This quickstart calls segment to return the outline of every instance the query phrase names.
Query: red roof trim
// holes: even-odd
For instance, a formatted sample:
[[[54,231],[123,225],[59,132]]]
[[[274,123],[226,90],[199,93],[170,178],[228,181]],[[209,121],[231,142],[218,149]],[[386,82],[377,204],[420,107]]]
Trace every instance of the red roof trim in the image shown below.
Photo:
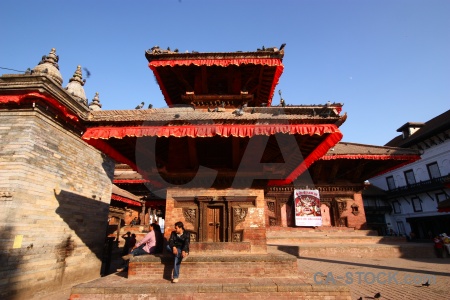
[[[178,66],[188,66],[192,65],[199,66],[217,66],[226,67],[230,65],[237,65],[237,66],[245,64],[265,65],[270,66],[282,66],[282,60],[279,58],[235,58],[231,59],[191,59],[169,60],[157,60],[149,62],[149,67],[153,70],[158,67],[162,67],[171,66],[171,67]]]
[[[281,186],[286,185],[291,183],[299,176],[308,169],[310,165],[311,165],[317,160],[327,153],[329,149],[337,144],[341,140],[343,136],[341,132],[336,128],[337,130],[329,135],[326,139],[322,141],[316,149],[307,157],[303,161],[295,170],[288,175],[286,179],[282,180],[268,180],[268,186]]]
[[[377,160],[406,160],[409,162],[415,161],[421,158],[417,155],[375,155],[353,154],[340,154],[338,155],[327,155],[320,158],[320,160],[325,160],[346,159],[356,159]]]
[[[0,95],[0,103],[6,104],[9,103],[13,103],[20,104],[26,100],[32,100],[32,98],[38,98],[49,104],[54,108],[58,110],[65,118],[70,119],[75,121],[79,121],[78,117],[68,111],[66,107],[53,98],[49,97],[38,92],[32,92],[34,93],[29,93],[22,95]]]
[[[323,135],[323,134],[340,132],[337,126],[333,124],[275,124],[258,124],[246,125],[236,124],[232,125],[214,124],[204,124],[200,125],[148,126],[115,127],[109,126],[88,128],[81,138],[97,148],[92,140],[106,139],[115,138],[120,139],[126,137],[142,137],[146,136],[167,137],[171,136],[178,137],[208,137],[219,136],[228,137],[232,136],[241,137],[250,137],[258,135],[273,135],[278,133],[308,135]]]
[[[86,141],[85,142],[89,144],[115,160],[115,161],[126,164],[132,168],[136,172],[140,173],[136,164],[124,156],[116,150],[113,148],[103,140],[99,139],[84,139],[84,135],[82,138]],[[151,181],[145,181],[152,184],[157,187],[162,187],[162,186],[159,182]],[[145,174],[142,175],[145,176]]]
[[[129,198],[122,197],[118,195],[112,194],[111,197],[112,200],[116,200],[122,202],[136,206],[142,206],[142,203],[133,200],[127,199]]]
[[[150,181],[145,179],[128,179],[124,180],[120,179],[114,179],[113,182],[115,184],[126,184],[128,183],[135,184],[150,183]]]
[[[172,105],[173,104],[164,86],[160,77],[159,72],[157,72],[157,67],[162,67],[187,66],[192,65],[199,66],[217,66],[226,67],[230,65],[238,65],[236,66],[247,64],[263,65],[272,67],[276,67],[276,69],[267,105],[268,107],[272,101],[273,96],[275,88],[283,71],[284,67],[281,59],[277,58],[237,58],[235,59],[214,59],[180,60],[162,60],[152,61],[149,63],[149,67],[153,72],[157,80],[159,86],[163,94],[168,105]]]

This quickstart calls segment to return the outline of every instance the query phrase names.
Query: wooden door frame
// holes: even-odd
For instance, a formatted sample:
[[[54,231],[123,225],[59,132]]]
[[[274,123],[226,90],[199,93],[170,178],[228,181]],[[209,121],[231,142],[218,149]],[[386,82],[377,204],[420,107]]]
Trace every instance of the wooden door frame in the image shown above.
[[[207,237],[208,230],[207,229],[208,227],[206,215],[207,209],[210,207],[222,207],[222,219],[224,224],[221,227],[221,233],[223,237],[223,242],[227,242],[229,236],[228,232],[229,224],[228,209],[228,205],[226,201],[217,201],[212,202],[211,201],[207,202],[202,202],[200,206],[200,222],[202,230],[199,233],[200,237],[199,241],[206,241]]]

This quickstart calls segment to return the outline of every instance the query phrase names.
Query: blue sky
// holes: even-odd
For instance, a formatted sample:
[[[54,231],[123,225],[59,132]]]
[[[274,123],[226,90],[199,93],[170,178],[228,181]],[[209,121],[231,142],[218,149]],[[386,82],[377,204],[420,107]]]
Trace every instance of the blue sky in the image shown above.
[[[400,133],[395,131],[406,122],[424,122],[448,110],[450,101],[450,1],[391,0],[387,1],[339,0],[276,0],[175,0],[119,1],[115,0],[77,1],[34,1],[0,0],[1,36],[0,67],[24,71],[37,65],[43,55],[55,47],[60,59],[59,64],[65,87],[79,64],[92,72],[84,88],[89,102],[98,91],[104,109],[132,109],[142,101],[153,104],[155,108],[167,107],[144,55],[145,51],[155,45],[165,48],[204,52],[253,51],[261,47],[286,45],[283,63],[285,68],[278,85],[287,104],[323,104],[328,101],[344,103],[343,112],[347,112],[349,118],[340,128],[344,135],[343,141],[375,145],[383,145]],[[10,70],[0,69],[0,75],[18,73]],[[279,104],[279,95],[275,92],[273,104]]]

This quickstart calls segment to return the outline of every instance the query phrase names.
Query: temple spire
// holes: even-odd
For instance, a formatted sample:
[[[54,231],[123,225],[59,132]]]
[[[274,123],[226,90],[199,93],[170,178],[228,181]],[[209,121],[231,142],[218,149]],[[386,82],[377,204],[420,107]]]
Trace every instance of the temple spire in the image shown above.
[[[101,110],[102,104],[100,104],[99,95],[99,94],[100,93],[96,92],[94,97],[89,105],[90,110],[95,111]]]
[[[56,53],[56,49],[52,48],[50,52],[46,57],[46,55],[42,56],[41,60],[38,64],[33,70],[33,74],[47,74],[58,83],[62,86],[63,79],[59,70],[59,64],[58,66],[59,57]]]
[[[76,70],[73,75],[70,79],[68,84],[66,88],[67,92],[74,97],[80,102],[86,105],[87,107],[87,100],[83,86],[84,86],[85,82],[86,81],[82,79],[82,74],[81,67],[82,66],[78,65]]]

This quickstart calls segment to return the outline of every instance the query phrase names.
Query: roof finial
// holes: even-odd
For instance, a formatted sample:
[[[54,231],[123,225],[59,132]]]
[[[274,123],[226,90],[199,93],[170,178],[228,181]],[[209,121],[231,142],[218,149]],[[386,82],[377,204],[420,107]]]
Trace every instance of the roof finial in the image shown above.
[[[101,110],[102,104],[100,104],[99,95],[99,94],[100,93],[96,92],[94,97],[89,105],[90,110],[95,111]]]
[[[284,99],[283,99],[281,94],[282,94],[281,90],[278,91],[278,92],[280,96],[280,106],[285,107],[285,103]]]
[[[61,85],[63,81],[61,74],[59,70],[59,64],[58,66],[59,57],[56,53],[56,49],[52,48],[50,52],[46,57],[46,55],[42,56],[41,60],[35,68],[34,66],[33,73],[36,74],[42,73],[47,74],[53,79]]]
[[[79,82],[83,87],[85,83],[85,80],[82,79],[82,74],[81,67],[82,66],[78,65],[76,70],[73,75],[72,78],[69,79],[69,82],[75,81]]]
[[[82,79],[82,73],[80,64],[79,66],[78,64],[77,68],[69,82],[66,88],[67,92],[77,99],[80,102],[86,105],[87,107],[87,100],[83,86],[84,86],[85,82],[86,81]]]

